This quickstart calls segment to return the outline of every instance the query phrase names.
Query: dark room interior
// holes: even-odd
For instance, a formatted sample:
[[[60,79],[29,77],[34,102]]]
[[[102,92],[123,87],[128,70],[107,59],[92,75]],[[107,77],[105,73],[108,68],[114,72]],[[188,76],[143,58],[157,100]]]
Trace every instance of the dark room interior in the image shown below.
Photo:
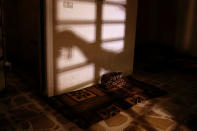
[[[193,0],[0,0],[0,131],[197,131],[197,110],[197,8],[197,1]]]

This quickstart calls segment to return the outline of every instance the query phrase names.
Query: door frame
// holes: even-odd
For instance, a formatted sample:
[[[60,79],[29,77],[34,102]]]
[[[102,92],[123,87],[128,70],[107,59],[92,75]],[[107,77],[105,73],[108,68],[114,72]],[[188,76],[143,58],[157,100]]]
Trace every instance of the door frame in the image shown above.
[[[40,11],[41,31],[41,43],[39,48],[40,48],[39,52],[40,56],[39,60],[40,66],[40,78],[41,76],[40,84],[41,88],[40,89],[41,93],[48,97],[53,96],[54,96],[54,68],[53,63],[54,65],[53,58],[53,0],[40,0]]]

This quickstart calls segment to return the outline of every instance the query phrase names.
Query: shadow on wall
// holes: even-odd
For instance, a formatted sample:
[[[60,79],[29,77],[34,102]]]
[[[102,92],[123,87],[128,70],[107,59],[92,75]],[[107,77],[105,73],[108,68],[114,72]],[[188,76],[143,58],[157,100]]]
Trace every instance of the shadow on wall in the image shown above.
[[[193,20],[192,24],[193,24],[191,28],[191,34],[190,47],[191,53],[192,55],[197,57],[197,1],[194,0],[193,5],[194,3],[193,16],[192,22]]]
[[[74,90],[93,83],[98,82],[99,78],[101,75],[111,71],[119,71],[124,72],[127,74],[132,74],[133,62],[133,46],[135,34],[135,21],[133,24],[131,19],[136,17],[136,11],[135,13],[136,6],[134,1],[130,2],[123,0],[108,0],[102,1],[94,0],[90,1],[86,0],[77,1],[73,0],[71,3],[66,3],[61,0],[57,0],[59,1],[54,1],[54,43],[54,48],[55,76],[56,94],[60,94],[67,91]],[[132,2],[134,3],[134,8],[130,9],[131,14],[132,18],[130,19],[126,19],[126,15],[128,11],[127,5],[131,5]],[[71,8],[65,7],[70,4]],[[133,29],[127,30],[128,26]],[[129,32],[130,37],[126,36]]]
[[[197,2],[194,0],[186,1],[188,0],[183,0],[181,1],[177,1],[177,17],[176,42],[176,49],[177,49],[183,53],[187,54],[188,55],[197,56],[197,47],[196,30],[197,26],[196,22],[197,16],[196,17],[197,6]]]
[[[136,45],[142,46],[145,44],[147,45],[151,43],[156,45],[157,46],[162,46],[160,47],[161,49],[163,45],[174,49],[182,54],[184,54],[183,53],[188,55],[197,56],[197,45],[196,32],[197,26],[196,22],[197,16],[196,14],[197,10],[197,4],[196,0],[173,0],[175,1],[167,0],[159,0],[161,1],[153,0],[142,0],[138,1],[138,17],[136,37]],[[168,54],[168,52],[165,53]]]

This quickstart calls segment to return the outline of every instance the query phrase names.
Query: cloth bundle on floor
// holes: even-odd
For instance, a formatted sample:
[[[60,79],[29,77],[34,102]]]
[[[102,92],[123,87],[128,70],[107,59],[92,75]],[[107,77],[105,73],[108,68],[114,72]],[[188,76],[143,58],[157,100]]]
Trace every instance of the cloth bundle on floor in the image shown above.
[[[124,78],[123,77],[122,73],[120,72],[114,72],[106,74],[101,77],[101,85],[105,90],[110,92],[111,91],[118,90],[116,89],[122,88],[126,86],[126,82]]]

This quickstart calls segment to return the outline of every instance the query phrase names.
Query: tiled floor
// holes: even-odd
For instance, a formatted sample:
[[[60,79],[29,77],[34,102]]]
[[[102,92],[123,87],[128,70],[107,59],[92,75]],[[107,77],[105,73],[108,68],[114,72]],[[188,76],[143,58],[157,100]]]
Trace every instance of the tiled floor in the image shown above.
[[[9,73],[8,86],[6,92],[2,94],[0,94],[0,131],[63,131],[80,130],[75,124],[69,121],[63,117],[57,112],[49,106],[46,102],[36,95],[34,91],[33,90],[29,90],[29,87],[34,88],[36,88],[32,85],[30,86],[26,81],[19,77],[15,74],[13,73]]]
[[[168,96],[151,100],[141,104],[139,104],[126,111],[122,112],[118,115],[111,118],[107,120],[104,120],[92,126],[86,130],[93,131],[189,131],[191,130],[196,131],[197,129],[196,123],[197,119],[197,106],[196,102],[197,98],[197,72],[194,70],[188,70],[187,65],[184,66],[184,68],[170,68],[166,69],[162,68],[158,71],[153,71],[149,68],[145,70],[145,64],[141,65],[139,62],[136,66],[134,76],[137,79],[145,82],[151,84],[155,85],[167,91],[168,92]],[[0,94],[0,131],[78,131],[82,130],[73,123],[68,120],[48,105],[45,101],[38,97],[32,89],[34,88],[33,84],[29,85],[27,81],[22,78],[18,77],[18,75],[14,73],[9,73],[8,85],[7,90],[4,94]]]

